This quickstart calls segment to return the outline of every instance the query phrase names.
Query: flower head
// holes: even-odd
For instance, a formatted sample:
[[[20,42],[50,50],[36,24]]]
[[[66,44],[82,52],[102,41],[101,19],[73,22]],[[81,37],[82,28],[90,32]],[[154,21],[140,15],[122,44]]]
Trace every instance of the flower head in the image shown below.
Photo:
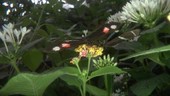
[[[118,64],[114,61],[114,57],[110,57],[110,55],[106,55],[108,56],[104,55],[103,58],[99,57],[96,61],[95,59],[93,60],[94,66],[95,67],[98,69],[103,67],[110,66],[115,66]]]
[[[122,11],[117,13],[118,14],[113,15],[108,18],[108,22],[115,21],[126,21],[142,24],[147,27],[153,27],[161,17],[165,15],[169,12],[170,12],[170,0],[132,0],[126,4],[122,9]]]
[[[79,57],[76,57],[72,58],[73,59],[69,62],[72,64],[78,64],[80,60],[80,58]]]
[[[113,22],[117,22],[122,23],[127,19],[121,12],[119,12],[115,14],[110,16],[111,17],[108,17],[107,23]]]
[[[14,43],[18,44],[19,45],[20,45],[22,41],[24,36],[29,32],[30,32],[29,28],[28,31],[26,27],[20,27],[20,30],[14,29],[14,24],[10,23],[9,24],[5,24],[3,27],[2,25],[3,31],[0,32],[0,37],[4,42],[8,42],[13,44]]]
[[[159,20],[161,16],[167,14],[170,10],[170,0],[130,0],[132,1],[128,3],[123,7],[123,11],[122,14],[124,14],[127,18],[127,20],[133,22],[138,23],[140,23],[144,24],[144,25],[149,27],[154,25],[155,24],[157,20]]]
[[[20,30],[14,29],[14,24],[10,23],[8,24],[6,24],[2,26],[3,30],[1,31],[0,32],[0,38],[3,42],[7,52],[8,52],[8,48],[7,43],[11,43],[13,46],[16,52],[19,48],[20,46],[20,45],[22,42],[25,35],[26,34],[31,31],[25,27],[20,27]]]
[[[91,45],[81,44],[83,45],[79,45],[75,50],[77,52],[79,52],[79,56],[82,57],[87,57],[89,55],[93,57],[96,57],[102,55],[103,49],[102,47],[99,47],[95,45]]]

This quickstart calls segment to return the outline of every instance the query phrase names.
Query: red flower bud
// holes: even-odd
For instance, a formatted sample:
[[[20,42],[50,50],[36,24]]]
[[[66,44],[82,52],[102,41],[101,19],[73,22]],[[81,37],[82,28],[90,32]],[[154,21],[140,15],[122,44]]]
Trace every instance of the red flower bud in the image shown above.
[[[108,27],[104,27],[103,32],[103,33],[107,34],[110,30]]]
[[[61,46],[63,48],[70,48],[71,47],[70,43],[62,43]]]

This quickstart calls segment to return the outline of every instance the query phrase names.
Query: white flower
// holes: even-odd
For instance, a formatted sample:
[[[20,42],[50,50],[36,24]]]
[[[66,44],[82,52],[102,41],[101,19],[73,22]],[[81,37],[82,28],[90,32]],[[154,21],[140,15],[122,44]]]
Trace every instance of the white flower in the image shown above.
[[[10,24],[6,24],[3,26],[9,29],[13,29],[14,28],[14,24],[12,23],[8,23]]]
[[[117,27],[117,25],[111,25],[110,28],[112,29],[116,29]]]
[[[7,34],[5,36],[5,41],[11,43],[13,43],[14,42],[11,37]]]
[[[21,33],[21,31],[16,29],[14,30],[14,34],[17,40],[17,42],[19,42]]]
[[[130,21],[131,22],[143,24],[148,27],[153,27],[155,24],[162,16],[167,14],[170,10],[170,0],[132,0],[126,4],[123,8],[123,11],[121,12],[126,18],[127,16],[127,21]]]
[[[88,33],[88,30],[83,30],[84,35],[82,35],[82,37],[86,37]]]
[[[64,5],[63,3],[63,8],[67,10],[74,8],[74,5],[66,3]]]
[[[22,28],[21,26],[20,30],[22,34],[22,37],[25,37],[23,36],[31,31],[26,29],[28,28],[24,27]]]
[[[51,50],[55,51],[59,51],[60,49],[60,47],[59,46],[56,46]]]
[[[115,14],[110,16],[109,18],[108,16],[108,23],[113,22],[120,22],[120,23],[124,22],[125,19],[126,21],[126,17],[124,16],[123,15],[121,12],[119,12]]]
[[[6,49],[7,54],[9,52],[8,43],[11,43],[13,46],[15,50],[15,52],[17,52],[19,47],[20,47],[20,45],[23,39],[24,35],[28,33],[29,32],[31,31],[29,30],[27,30],[26,27],[24,27],[22,28],[21,26],[20,30],[14,29],[14,24],[10,23],[8,24],[4,24],[6,25],[2,26],[3,29],[4,30],[0,31],[0,38],[3,42],[4,45]]]
[[[11,35],[14,27],[14,24],[10,23],[8,24],[4,24],[4,26],[2,26],[4,32],[10,35]]]
[[[4,36],[5,33],[1,31],[0,32],[0,39],[3,41],[5,41],[5,34]]]
[[[6,47],[6,50],[8,50],[7,45],[7,43],[11,43],[14,47],[18,48],[17,45],[18,47],[21,43],[23,39],[23,38],[25,35],[26,34],[31,31],[26,29],[28,28],[24,27],[22,27],[24,28],[20,27],[20,30],[14,29],[14,24],[10,23],[9,24],[5,24],[3,27],[2,25],[3,31],[0,31],[0,38],[3,42],[5,47]]]

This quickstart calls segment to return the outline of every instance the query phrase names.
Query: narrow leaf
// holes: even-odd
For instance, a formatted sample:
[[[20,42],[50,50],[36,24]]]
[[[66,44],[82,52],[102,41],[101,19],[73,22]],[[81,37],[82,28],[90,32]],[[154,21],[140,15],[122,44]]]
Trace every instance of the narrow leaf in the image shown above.
[[[168,51],[170,51],[170,45],[165,46],[161,47],[148,50],[139,52],[129,56],[122,59],[119,60],[122,61],[136,57],[137,57],[150,54],[158,53]]]
[[[92,72],[90,76],[89,75],[89,79],[91,79],[95,77],[109,74],[121,74],[126,72],[122,70],[117,67],[113,66],[105,66],[107,67],[100,68],[97,70]]]

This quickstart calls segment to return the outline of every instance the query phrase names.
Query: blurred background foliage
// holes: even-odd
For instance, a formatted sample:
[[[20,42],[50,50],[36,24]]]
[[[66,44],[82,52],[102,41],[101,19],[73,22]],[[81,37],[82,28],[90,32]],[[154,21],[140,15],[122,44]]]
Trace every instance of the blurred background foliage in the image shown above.
[[[163,53],[159,53],[160,51],[165,49],[168,50],[169,46],[163,49],[162,46],[167,46],[170,42],[169,40],[170,36],[170,25],[166,19],[166,17],[162,17],[158,23],[156,24],[154,28],[147,28],[144,26],[136,24],[131,24],[126,27],[121,24],[113,22],[113,24],[119,27],[122,32],[118,33],[112,33],[116,30],[111,30],[110,34],[105,34],[102,32],[103,28],[107,26],[110,27],[111,24],[106,23],[107,19],[110,15],[114,14],[122,10],[122,7],[130,0],[64,0],[66,1],[58,0],[48,0],[45,2],[40,1],[36,4],[29,0],[0,0],[0,29],[2,25],[11,22],[16,24],[16,27],[22,26],[26,26],[31,29],[31,34],[27,35],[25,42],[32,42],[40,38],[45,38],[37,44],[32,48],[24,53],[21,60],[23,63],[19,62],[19,66],[22,71],[31,71],[35,72],[40,73],[52,68],[56,67],[71,66],[69,63],[71,58],[77,55],[73,49],[80,44],[84,43],[91,44],[96,44],[105,47],[105,54],[109,54],[117,59],[119,67],[125,70],[129,73],[131,77],[125,76],[119,80],[121,82],[116,82],[116,88],[120,88],[124,82],[127,85],[123,85],[124,89],[123,89],[126,95],[120,95],[123,96],[131,96],[135,95],[142,96],[169,96],[170,93],[168,92],[169,86],[168,80],[170,80],[169,75],[169,67],[170,57],[169,52],[161,51]],[[52,83],[48,88],[44,94],[44,96],[78,96],[79,94],[78,90],[71,86],[66,85],[65,82],[59,79]],[[5,61],[5,58],[0,58],[0,63],[2,63],[0,66],[0,87],[4,86],[7,82],[9,78],[13,76],[14,70],[8,65],[4,65]],[[59,51],[55,52],[51,49],[55,46],[60,46],[64,42],[68,42],[71,44],[71,48],[63,48]],[[95,78],[92,83],[99,87],[103,88],[103,85],[99,83],[103,78]],[[140,36],[138,40],[134,40],[130,41],[133,37],[132,33],[127,31],[133,31]],[[127,40],[121,40],[117,37],[121,35],[127,38]],[[83,32],[84,30],[88,30],[87,36],[83,37],[84,33]],[[148,53],[149,48],[153,53],[153,54]],[[131,57],[123,58],[130,55],[133,54]],[[158,47],[162,47],[159,49],[153,49]],[[155,34],[156,38],[152,36]],[[2,48],[2,41],[0,45]],[[157,86],[153,84],[158,83]],[[149,87],[144,86],[148,85]],[[70,93],[69,95],[66,93]]]

